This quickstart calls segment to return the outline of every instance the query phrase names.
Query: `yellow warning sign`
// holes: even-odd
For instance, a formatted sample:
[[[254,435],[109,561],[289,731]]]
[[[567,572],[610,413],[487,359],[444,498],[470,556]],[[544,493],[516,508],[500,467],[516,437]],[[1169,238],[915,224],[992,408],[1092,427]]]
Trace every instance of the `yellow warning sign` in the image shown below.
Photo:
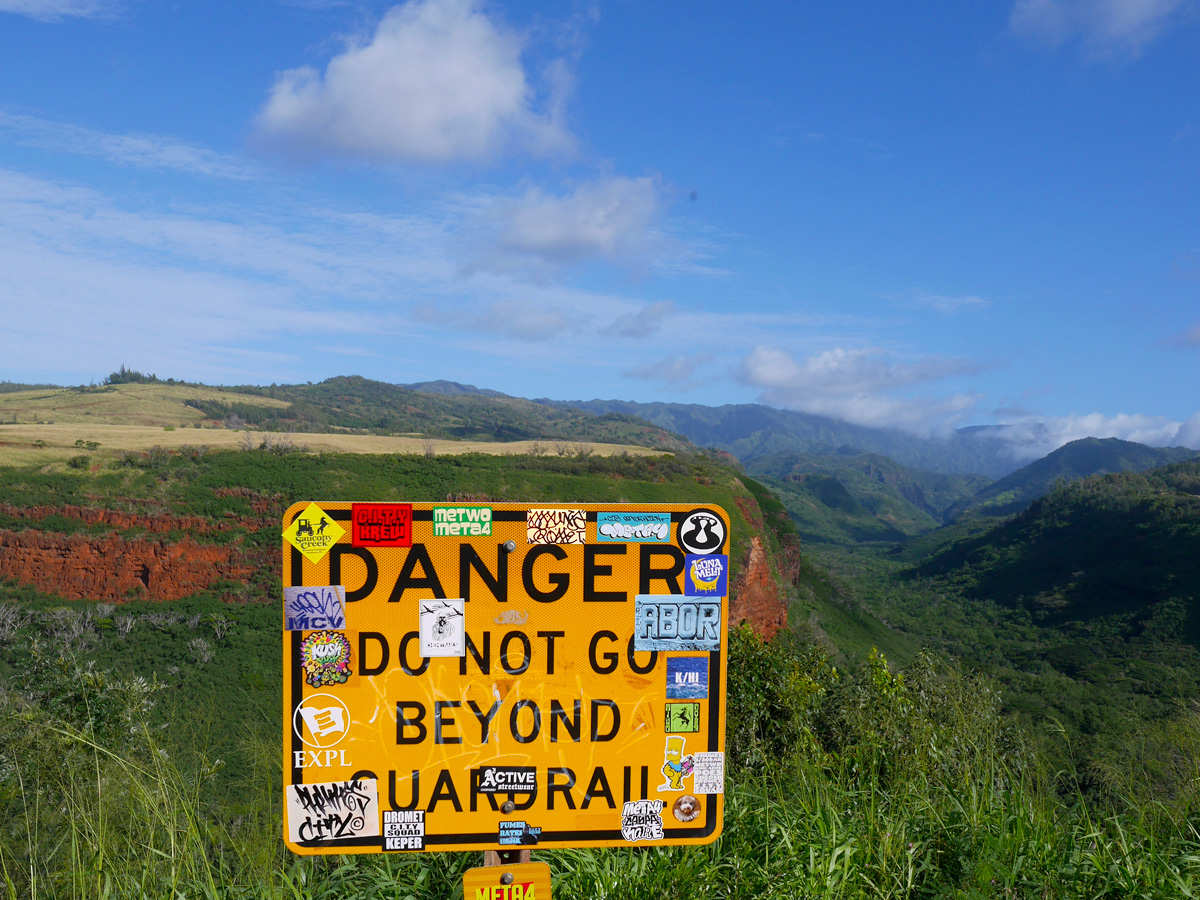
[[[283,521],[283,596],[285,832],[290,849],[304,854],[702,844],[717,839],[723,820],[729,518],[719,507],[672,504],[364,503],[308,501],[291,506]],[[319,532],[331,541],[318,549],[308,541]]]
[[[345,533],[345,529],[340,526],[315,503],[311,503],[289,523],[285,524],[283,535],[285,539],[311,562],[316,563],[321,560]]]

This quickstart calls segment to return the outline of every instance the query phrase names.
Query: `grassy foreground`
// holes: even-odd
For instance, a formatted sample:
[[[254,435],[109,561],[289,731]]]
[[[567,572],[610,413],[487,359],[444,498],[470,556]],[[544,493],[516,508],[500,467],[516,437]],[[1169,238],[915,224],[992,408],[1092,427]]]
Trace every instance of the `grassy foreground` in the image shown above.
[[[1028,738],[1005,723],[996,691],[987,681],[924,655],[897,674],[876,654],[856,672],[839,672],[821,652],[782,641],[768,645],[741,630],[731,636],[728,754],[725,828],[721,839],[706,847],[547,852],[558,898],[957,897],[1193,897],[1200,886],[1200,842],[1193,811],[1166,798],[1150,810],[1085,798],[1072,772],[1043,772]],[[104,674],[48,652],[34,642],[23,675],[0,695],[0,896],[8,898],[460,898],[462,871],[482,861],[473,853],[294,858],[282,848],[278,746],[268,736],[249,734],[239,751],[250,762],[232,794],[209,790],[223,765],[215,752],[193,748],[180,723],[157,724],[156,706],[168,702],[154,681]]]

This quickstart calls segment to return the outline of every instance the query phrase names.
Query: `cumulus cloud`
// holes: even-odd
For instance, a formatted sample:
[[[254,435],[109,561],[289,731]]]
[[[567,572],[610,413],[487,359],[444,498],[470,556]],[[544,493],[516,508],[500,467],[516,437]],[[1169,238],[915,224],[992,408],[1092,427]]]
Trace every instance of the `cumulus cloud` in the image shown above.
[[[1088,437],[1120,439],[1157,447],[1178,446],[1200,449],[1200,412],[1181,423],[1164,417],[1135,414],[1106,415],[1098,413],[1057,417],[1030,417],[999,426],[991,431],[994,436],[1009,443],[1012,457],[1022,462],[1042,457],[1072,441]]]
[[[1016,0],[1010,16],[1010,28],[1019,36],[1058,46],[1078,36],[1095,48],[1114,48],[1137,53],[1167,27],[1175,13],[1184,5],[1183,0]]]
[[[522,197],[498,199],[485,215],[491,246],[482,264],[503,267],[512,265],[514,259],[550,268],[597,259],[619,262],[634,263],[652,253],[657,242],[651,228],[663,212],[664,200],[658,179],[609,176],[585,183],[564,194],[552,194],[535,187],[527,190]]]
[[[353,42],[321,72],[307,66],[280,73],[257,122],[261,137],[269,143],[303,155],[327,153],[388,162],[432,164],[460,161],[487,162],[506,152],[518,150],[541,156],[560,156],[572,151],[574,142],[562,120],[562,99],[570,82],[561,63],[546,68],[551,91],[539,110],[522,62],[523,38],[479,10],[474,0],[413,0],[386,13],[369,39]]]
[[[0,12],[10,12],[45,21],[52,21],[67,17],[98,17],[110,15],[117,10],[117,4],[108,0],[0,0]]]
[[[978,404],[979,395],[955,394],[948,396],[903,394],[904,389],[978,372],[982,367],[968,360],[930,355],[910,363],[892,361],[883,351],[872,348],[853,350],[839,348],[799,361],[783,350],[760,345],[743,358],[737,374],[742,382],[761,389],[763,402],[868,426],[895,428],[922,435],[945,432]]]
[[[0,111],[0,130],[9,134],[14,144],[104,159],[111,162],[143,168],[157,168],[216,177],[244,179],[256,175],[255,169],[240,159],[188,143],[157,135],[141,134],[114,135],[71,124],[53,122],[25,115],[11,114]]]

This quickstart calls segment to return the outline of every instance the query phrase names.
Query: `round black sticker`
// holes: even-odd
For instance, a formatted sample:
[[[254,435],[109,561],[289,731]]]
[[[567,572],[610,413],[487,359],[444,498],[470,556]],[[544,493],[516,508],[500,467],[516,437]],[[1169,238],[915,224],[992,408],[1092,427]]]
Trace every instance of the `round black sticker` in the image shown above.
[[[706,509],[699,509],[690,512],[679,526],[678,535],[679,543],[687,552],[695,554],[710,554],[719,552],[724,544],[726,536],[724,522],[713,512]]]

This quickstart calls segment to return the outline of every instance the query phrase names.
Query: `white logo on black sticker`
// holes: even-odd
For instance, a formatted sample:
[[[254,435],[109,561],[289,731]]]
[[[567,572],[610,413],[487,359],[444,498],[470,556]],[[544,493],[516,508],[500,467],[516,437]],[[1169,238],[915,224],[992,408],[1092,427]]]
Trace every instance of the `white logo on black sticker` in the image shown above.
[[[714,513],[705,509],[699,509],[688,514],[680,525],[678,533],[680,545],[689,553],[698,554],[711,554],[719,552],[725,542],[726,537],[724,522]]]

